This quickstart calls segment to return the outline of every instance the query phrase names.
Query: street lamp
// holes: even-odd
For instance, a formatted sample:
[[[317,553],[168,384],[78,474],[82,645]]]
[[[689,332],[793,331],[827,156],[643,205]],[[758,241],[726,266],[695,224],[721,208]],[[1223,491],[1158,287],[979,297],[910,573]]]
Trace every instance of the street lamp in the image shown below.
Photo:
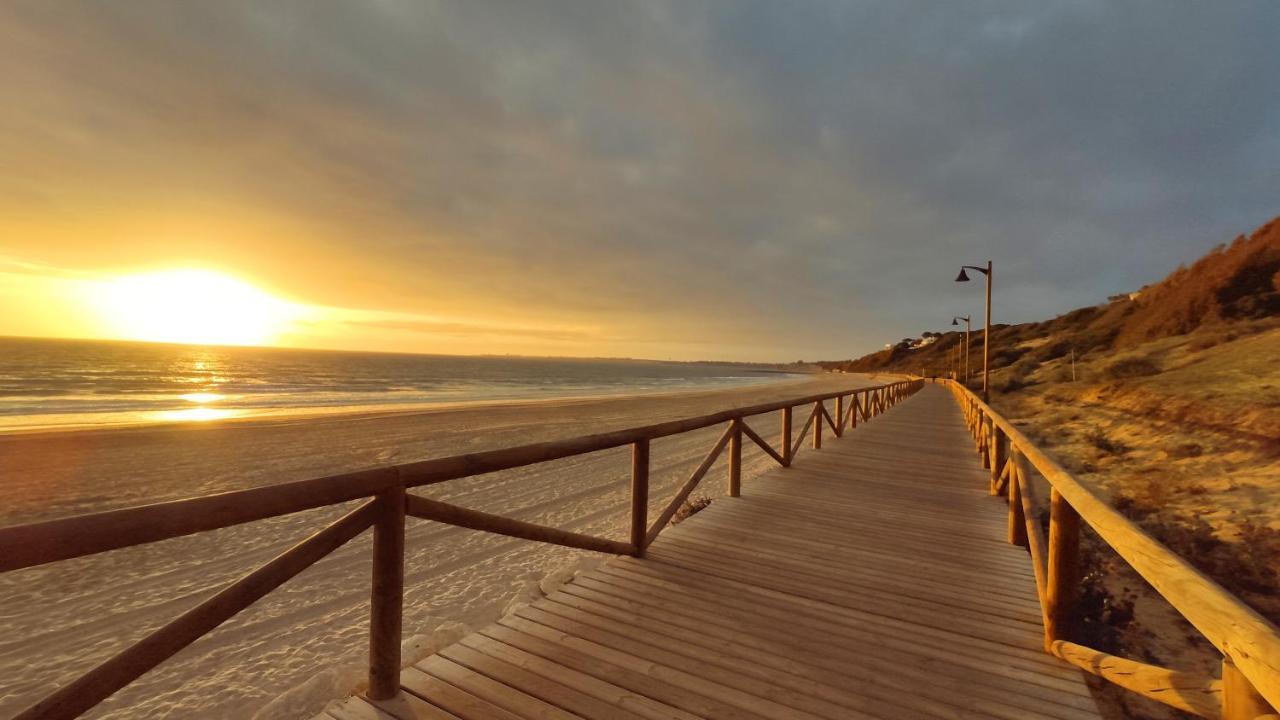
[[[969,316],[957,316],[953,318],[952,326],[958,326],[960,320],[964,320],[966,329],[962,345],[964,356],[964,381],[967,387],[970,377],[969,361],[970,353],[970,333],[971,329]]]
[[[955,281],[960,282],[968,282],[969,278],[966,273],[965,269],[972,269],[983,273],[986,277],[986,297],[984,331],[983,372],[983,402],[989,402],[989,365],[990,343],[991,307],[992,263],[989,259],[985,267],[967,265],[963,266]]]

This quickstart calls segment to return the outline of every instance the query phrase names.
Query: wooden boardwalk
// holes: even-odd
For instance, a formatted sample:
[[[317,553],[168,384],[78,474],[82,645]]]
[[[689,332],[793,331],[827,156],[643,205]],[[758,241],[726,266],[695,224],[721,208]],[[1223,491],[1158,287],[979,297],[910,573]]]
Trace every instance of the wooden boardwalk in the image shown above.
[[[777,468],[744,485],[742,498],[717,500],[707,509],[657,537],[644,559],[617,557],[548,596],[402,672],[402,696],[376,706],[351,698],[322,716],[340,720],[384,718],[542,719],[727,718],[1006,718],[1097,718],[1098,710],[1080,671],[1045,653],[1040,613],[1030,561],[1024,549],[1008,544],[1006,501],[988,494],[989,473],[981,469],[957,405],[946,390],[931,386],[842,438],[827,437],[820,452],[804,451],[790,469]]]

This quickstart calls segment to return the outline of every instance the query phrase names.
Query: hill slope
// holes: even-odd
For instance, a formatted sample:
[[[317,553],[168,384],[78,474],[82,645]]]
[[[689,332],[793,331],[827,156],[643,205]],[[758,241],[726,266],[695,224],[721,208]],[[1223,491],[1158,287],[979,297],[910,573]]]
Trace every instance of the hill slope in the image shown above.
[[[1013,366],[1021,360],[1050,361],[1074,353],[1078,356],[1124,350],[1152,340],[1200,331],[1226,333],[1235,325],[1253,327],[1259,321],[1280,316],[1280,218],[1274,219],[1249,236],[1239,236],[1231,245],[1220,245],[1188,267],[1179,268],[1163,280],[1134,293],[1113,297],[1107,304],[1081,308],[1044,322],[992,326],[992,370]],[[952,367],[952,357],[963,333],[949,331],[932,344],[915,350],[906,343],[853,360],[821,363],[826,368],[861,372],[887,370],[943,375]],[[974,331],[971,365],[976,375],[981,366],[982,333]]]

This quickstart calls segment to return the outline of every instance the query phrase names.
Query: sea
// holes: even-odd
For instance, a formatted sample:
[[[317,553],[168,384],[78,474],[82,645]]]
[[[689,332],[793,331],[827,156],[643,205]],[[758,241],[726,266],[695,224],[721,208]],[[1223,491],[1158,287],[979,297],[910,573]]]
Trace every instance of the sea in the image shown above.
[[[175,422],[199,422],[268,415],[300,415],[404,409],[468,402],[599,396],[732,387],[777,381],[790,375],[781,369],[746,365],[635,360],[399,354],[52,339],[0,338],[0,432]]]

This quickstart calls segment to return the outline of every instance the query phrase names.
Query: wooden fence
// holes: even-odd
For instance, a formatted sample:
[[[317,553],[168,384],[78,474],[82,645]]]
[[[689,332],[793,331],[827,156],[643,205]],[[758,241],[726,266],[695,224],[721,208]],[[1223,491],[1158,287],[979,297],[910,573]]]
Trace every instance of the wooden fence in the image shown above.
[[[990,493],[1008,496],[1009,541],[1026,547],[1031,557],[1044,622],[1046,651],[1117,685],[1199,717],[1235,720],[1280,719],[1274,707],[1280,705],[1280,631],[1271,623],[1142,530],[1074,478],[1001,415],[957,382],[946,381],[963,410],[984,466],[991,469]],[[1223,654],[1221,678],[1204,677],[1119,657],[1071,642],[1080,578],[1079,538],[1083,521]],[[1050,487],[1048,534],[1043,529],[1030,473],[1033,467]]]
[[[812,428],[812,447],[821,449],[824,424],[837,436],[882,412],[921,388],[921,380],[903,381],[739,408],[704,416],[574,438],[444,458],[0,529],[0,573],[356,500],[365,501],[334,522],[16,716],[17,720],[51,720],[77,717],[372,526],[374,532],[368,696],[376,701],[393,697],[399,688],[406,516],[410,516],[508,536],[607,553],[641,556],[727,447],[729,495],[740,493],[742,438],[746,436],[779,464],[789,466]],[[627,542],[585,535],[483,512],[410,494],[412,488],[624,446],[632,446],[630,528]],[[658,516],[648,522],[650,441],[716,425],[728,423],[716,444]],[[774,448],[746,423],[749,417],[782,410],[779,448]],[[807,421],[793,442],[793,409],[812,405]],[[834,399],[834,417],[825,405]]]

